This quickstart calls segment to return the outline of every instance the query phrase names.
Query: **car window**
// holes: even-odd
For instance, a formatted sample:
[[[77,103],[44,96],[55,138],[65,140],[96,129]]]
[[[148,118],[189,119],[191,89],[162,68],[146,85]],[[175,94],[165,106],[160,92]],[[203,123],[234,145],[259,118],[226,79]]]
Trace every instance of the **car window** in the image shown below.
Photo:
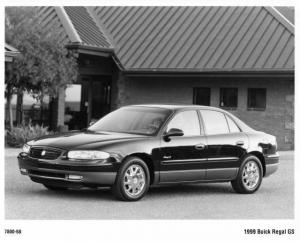
[[[199,122],[198,115],[196,111],[185,111],[177,113],[169,123],[167,127],[167,131],[168,131],[173,128],[179,129],[183,131],[184,135],[185,136],[189,136],[200,135],[200,127]]]
[[[238,132],[240,132],[240,130],[238,126],[236,124],[230,117],[226,115],[226,118],[228,123],[229,129],[231,133]]]
[[[225,117],[223,113],[217,111],[205,110],[201,110],[201,115],[203,119],[207,135],[222,134],[224,134],[229,133],[229,130],[227,122]]]
[[[171,111],[169,110],[159,108],[137,107],[123,107],[107,115],[101,119],[93,125],[88,128],[88,130],[101,132],[102,131],[137,134],[152,135],[158,132],[161,127],[171,113]]]

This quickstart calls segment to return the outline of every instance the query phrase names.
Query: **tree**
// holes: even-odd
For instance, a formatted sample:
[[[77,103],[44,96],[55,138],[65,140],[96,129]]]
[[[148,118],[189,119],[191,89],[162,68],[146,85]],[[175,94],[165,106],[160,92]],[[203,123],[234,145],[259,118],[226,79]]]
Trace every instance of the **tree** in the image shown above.
[[[70,50],[66,49],[64,43],[58,41],[59,37],[58,31],[54,28],[50,28],[44,25],[39,17],[39,12],[37,7],[6,7],[5,12],[5,41],[18,49],[21,54],[15,58],[11,68],[7,69],[5,79],[6,89],[5,91],[8,109],[11,110],[11,99],[13,94],[20,93],[27,91],[35,98],[43,102],[43,96],[48,95],[52,97],[56,97],[60,88],[64,88],[77,80],[78,70],[76,53]]]

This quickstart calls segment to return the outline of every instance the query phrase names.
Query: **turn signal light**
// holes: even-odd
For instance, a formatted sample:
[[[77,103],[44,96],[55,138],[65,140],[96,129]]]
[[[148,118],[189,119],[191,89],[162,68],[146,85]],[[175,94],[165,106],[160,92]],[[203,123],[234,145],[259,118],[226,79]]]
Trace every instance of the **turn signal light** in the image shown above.
[[[68,177],[67,178],[71,180],[81,180],[83,177],[79,175],[75,175],[71,174],[66,176]]]

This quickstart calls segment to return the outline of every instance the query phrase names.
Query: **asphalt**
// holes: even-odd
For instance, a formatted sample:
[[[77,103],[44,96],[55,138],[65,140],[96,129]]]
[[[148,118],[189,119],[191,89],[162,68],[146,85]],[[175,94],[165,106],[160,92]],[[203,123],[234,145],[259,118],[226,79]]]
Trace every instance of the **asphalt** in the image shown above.
[[[273,175],[264,179],[260,189],[254,194],[249,195],[237,194],[233,191],[229,183],[201,184],[155,187],[151,188],[143,199],[137,202],[123,202],[115,200],[109,189],[92,190],[88,189],[59,192],[49,191],[39,184],[33,182],[27,177],[19,173],[16,156],[20,149],[5,149],[5,219],[49,219],[80,219],[84,220],[89,219],[290,219],[294,218],[294,152],[281,152],[280,169]]]

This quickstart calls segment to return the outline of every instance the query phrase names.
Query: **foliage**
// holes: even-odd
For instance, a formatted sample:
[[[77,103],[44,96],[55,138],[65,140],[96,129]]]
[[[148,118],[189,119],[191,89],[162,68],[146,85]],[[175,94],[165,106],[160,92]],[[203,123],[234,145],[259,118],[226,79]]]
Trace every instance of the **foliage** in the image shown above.
[[[6,130],[5,137],[5,142],[8,146],[15,147],[20,147],[25,143],[30,140],[43,136],[48,135],[53,133],[48,131],[48,127],[44,127],[43,125],[33,125],[30,123],[27,125],[23,125],[15,127],[9,130]]]
[[[73,83],[77,78],[77,57],[75,53],[66,49],[63,42],[59,42],[59,32],[54,28],[49,28],[42,23],[39,17],[38,7],[5,7],[5,41],[9,44],[18,49],[21,54],[16,57],[12,65],[11,69],[8,69],[5,77],[6,87],[13,89],[13,94],[18,90],[27,90],[34,97],[38,99],[43,98],[44,95],[56,96],[60,87],[64,87],[69,84]],[[9,93],[6,88],[6,93]]]

